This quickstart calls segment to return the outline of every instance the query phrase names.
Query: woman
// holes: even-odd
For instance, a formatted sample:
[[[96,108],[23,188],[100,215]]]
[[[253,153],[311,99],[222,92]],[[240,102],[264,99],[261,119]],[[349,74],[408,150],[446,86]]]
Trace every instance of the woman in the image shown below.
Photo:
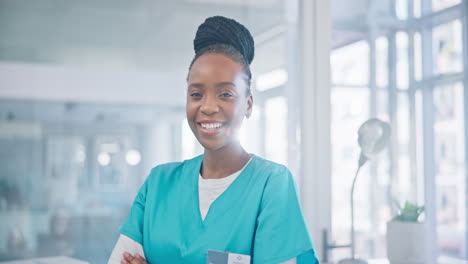
[[[286,167],[247,153],[239,143],[238,134],[244,118],[251,116],[253,101],[250,86],[251,78],[250,65],[254,56],[254,41],[249,31],[242,25],[232,19],[216,16],[207,19],[198,29],[194,42],[195,56],[189,68],[186,108],[187,120],[192,131],[204,149],[204,154],[183,162],[164,164],[154,168],[138,193],[128,217],[120,231],[121,235],[108,263],[225,263],[234,256],[241,263],[318,263],[299,204],[293,177]]]

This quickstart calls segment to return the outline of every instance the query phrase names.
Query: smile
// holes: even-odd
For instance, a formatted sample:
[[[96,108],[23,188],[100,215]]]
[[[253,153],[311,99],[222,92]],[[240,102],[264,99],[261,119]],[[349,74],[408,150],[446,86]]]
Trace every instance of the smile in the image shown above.
[[[201,121],[203,122],[197,122],[197,123],[199,126],[199,130],[203,135],[208,136],[215,136],[219,134],[224,128],[226,124],[224,122],[220,122],[212,121],[206,122]]]
[[[210,130],[215,130],[220,128],[225,124],[221,123],[200,123],[200,126],[205,129]]]

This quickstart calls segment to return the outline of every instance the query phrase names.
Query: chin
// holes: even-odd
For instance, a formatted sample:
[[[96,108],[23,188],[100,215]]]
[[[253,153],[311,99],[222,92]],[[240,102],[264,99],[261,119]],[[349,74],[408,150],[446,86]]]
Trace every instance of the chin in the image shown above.
[[[215,151],[221,149],[226,145],[221,143],[207,142],[199,142],[205,150]]]
[[[200,141],[199,139],[199,142],[203,147],[205,150],[216,151],[221,149],[226,148],[232,147],[240,143],[237,141],[223,141],[219,140],[207,141],[208,140]]]

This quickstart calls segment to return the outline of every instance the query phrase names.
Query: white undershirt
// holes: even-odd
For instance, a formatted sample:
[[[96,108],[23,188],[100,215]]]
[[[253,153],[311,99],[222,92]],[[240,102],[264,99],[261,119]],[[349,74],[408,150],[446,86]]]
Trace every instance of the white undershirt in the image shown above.
[[[202,219],[204,220],[212,203],[228,188],[241,173],[245,167],[249,164],[252,159],[252,157],[243,168],[229,176],[218,179],[204,179],[200,173],[199,178],[198,192],[199,194],[199,206]],[[133,255],[133,254],[137,253],[144,257],[143,246],[125,235],[120,235],[120,236],[109,259],[108,264],[119,264],[122,259],[124,252],[128,252]],[[279,264],[296,264],[296,259],[295,257]]]
[[[212,203],[225,191],[240,174],[246,166],[251,162],[251,158],[244,167],[240,170],[226,177],[217,179],[204,179],[200,173],[199,178],[198,186],[199,192],[199,204],[201,216],[203,220],[204,220],[210,208]]]

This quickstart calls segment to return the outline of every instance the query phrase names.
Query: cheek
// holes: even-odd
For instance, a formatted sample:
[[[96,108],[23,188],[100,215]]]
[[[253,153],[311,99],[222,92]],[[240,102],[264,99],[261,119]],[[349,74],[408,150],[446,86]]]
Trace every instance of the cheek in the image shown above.
[[[192,103],[188,102],[187,101],[186,108],[186,112],[187,118],[192,117],[194,117],[196,114],[196,105]]]
[[[244,118],[245,114],[245,109],[243,105],[238,105],[231,113],[231,114],[233,121],[234,122],[239,125],[241,124]]]

